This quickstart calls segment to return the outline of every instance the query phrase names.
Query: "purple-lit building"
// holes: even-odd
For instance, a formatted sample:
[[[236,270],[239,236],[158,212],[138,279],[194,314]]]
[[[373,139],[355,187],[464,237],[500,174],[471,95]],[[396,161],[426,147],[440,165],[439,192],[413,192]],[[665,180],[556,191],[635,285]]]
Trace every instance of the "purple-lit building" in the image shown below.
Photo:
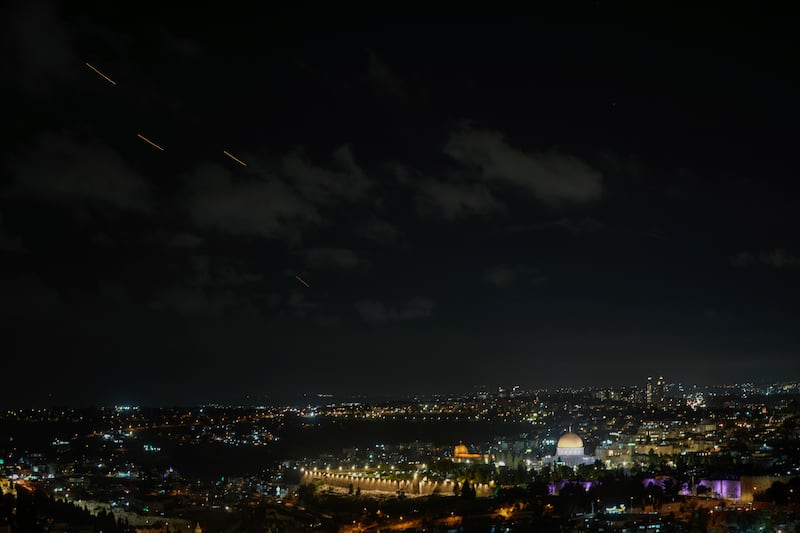
[[[549,495],[559,495],[563,489],[568,486],[576,487],[580,487],[586,492],[599,485],[599,481],[575,481],[563,479],[556,482],[551,482],[548,486],[548,491]]]
[[[754,501],[755,496],[771,487],[773,483],[778,481],[786,483],[791,479],[787,476],[741,476],[737,479],[701,479],[693,485],[683,482],[679,492],[682,496],[705,495],[712,498],[721,498],[735,501],[748,502]],[[651,483],[664,489],[666,478],[648,478],[643,481],[645,487],[649,487]]]

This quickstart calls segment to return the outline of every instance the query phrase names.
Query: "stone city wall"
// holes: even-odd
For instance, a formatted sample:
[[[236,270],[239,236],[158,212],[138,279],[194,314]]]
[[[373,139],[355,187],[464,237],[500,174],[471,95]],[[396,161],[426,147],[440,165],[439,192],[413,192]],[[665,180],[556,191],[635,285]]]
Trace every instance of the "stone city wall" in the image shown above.
[[[301,478],[301,484],[308,484],[320,481],[322,484],[349,490],[351,484],[354,491],[360,488],[362,492],[377,492],[396,495],[400,490],[407,495],[453,495],[453,482],[449,480],[443,481],[413,480],[392,480],[369,478],[345,474],[325,472],[312,472],[306,471]],[[494,485],[482,483],[474,485],[477,497],[488,497],[494,494]]]

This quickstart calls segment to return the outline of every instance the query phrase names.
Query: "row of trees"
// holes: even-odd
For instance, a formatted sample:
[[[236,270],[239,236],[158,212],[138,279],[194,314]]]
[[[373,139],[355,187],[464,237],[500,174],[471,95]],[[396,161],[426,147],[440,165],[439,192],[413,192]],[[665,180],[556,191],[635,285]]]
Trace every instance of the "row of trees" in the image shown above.
[[[757,494],[755,497],[757,500],[770,502],[779,505],[796,504],[800,503],[800,478],[794,477],[786,483],[780,481],[776,481],[761,495]]]
[[[16,497],[11,493],[4,494],[0,500],[0,522],[8,522],[14,531],[40,531],[55,523],[64,523],[74,526],[86,525],[91,526],[97,531],[102,531],[108,533],[125,533],[132,530],[126,525],[118,523],[110,513],[102,512],[96,516],[90,514],[88,510],[62,500],[57,500],[41,491],[30,492],[18,489]]]
[[[453,479],[461,483],[466,481],[475,484],[494,482],[499,485],[505,485],[524,484],[532,480],[532,474],[521,464],[515,467],[499,467],[494,464],[472,463],[456,463],[449,459],[432,460],[428,470],[422,474],[434,480]]]

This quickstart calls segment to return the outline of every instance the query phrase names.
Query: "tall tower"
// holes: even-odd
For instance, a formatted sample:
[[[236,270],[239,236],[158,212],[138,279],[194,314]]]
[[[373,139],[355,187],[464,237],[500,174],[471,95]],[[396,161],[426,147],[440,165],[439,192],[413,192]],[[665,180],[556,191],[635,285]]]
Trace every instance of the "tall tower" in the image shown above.
[[[659,406],[663,406],[665,398],[665,381],[663,376],[660,376],[656,384],[654,392],[654,403]]]
[[[653,382],[652,377],[648,377],[645,388],[645,401],[646,405],[651,406],[653,405],[654,393],[654,386]]]

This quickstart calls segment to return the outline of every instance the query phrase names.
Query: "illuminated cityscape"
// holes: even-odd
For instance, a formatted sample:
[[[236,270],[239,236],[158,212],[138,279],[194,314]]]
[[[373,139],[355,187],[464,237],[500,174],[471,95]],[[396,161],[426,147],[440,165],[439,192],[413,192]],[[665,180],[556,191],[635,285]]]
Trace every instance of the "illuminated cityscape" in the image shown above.
[[[597,0],[563,5],[435,4],[275,3],[10,0],[0,3],[4,140],[0,164],[0,533],[493,533],[546,532],[783,533],[800,531],[800,189],[796,140],[800,115],[797,18],[757,4],[625,4]]]
[[[33,519],[49,521],[51,530],[58,530],[59,505],[73,507],[85,526],[149,531],[218,530],[223,523],[269,531],[322,530],[446,530],[456,523],[472,528],[499,527],[517,531],[565,526],[577,529],[607,527],[631,531],[643,527],[686,532],[700,522],[710,527],[723,523],[762,528],[782,522],[785,529],[800,525],[794,491],[800,487],[799,382],[700,387],[661,381],[664,392],[654,403],[649,379],[641,386],[527,391],[519,387],[459,395],[406,398],[393,401],[338,400],[322,394],[299,406],[206,406],[179,408],[112,407],[79,409],[49,408],[5,411],[0,418],[3,493],[39,510]],[[47,499],[47,510],[27,501],[33,493]]]

